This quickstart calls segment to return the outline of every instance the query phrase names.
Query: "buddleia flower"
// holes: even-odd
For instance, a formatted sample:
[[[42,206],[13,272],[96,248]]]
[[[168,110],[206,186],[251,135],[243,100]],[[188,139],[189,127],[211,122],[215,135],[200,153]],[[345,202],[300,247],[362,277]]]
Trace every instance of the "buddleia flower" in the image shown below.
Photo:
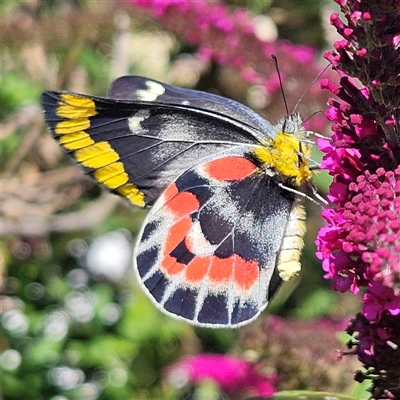
[[[331,17],[331,22],[343,39],[334,43],[334,50],[326,52],[325,57],[340,76],[340,82],[338,86],[327,80],[322,81],[322,86],[334,94],[335,98],[330,100],[327,116],[332,123],[333,136],[331,140],[319,140],[319,147],[325,154],[322,165],[334,177],[328,196],[332,206],[322,212],[328,224],[320,230],[317,240],[318,256],[322,261],[327,278],[332,279],[334,289],[343,292],[349,290],[354,293],[363,292],[361,312],[354,317],[347,330],[353,337],[348,346],[363,364],[363,370],[356,373],[357,381],[371,379],[371,395],[375,399],[400,398],[400,166],[400,3],[396,0],[335,0],[339,5],[344,17],[334,13]]]

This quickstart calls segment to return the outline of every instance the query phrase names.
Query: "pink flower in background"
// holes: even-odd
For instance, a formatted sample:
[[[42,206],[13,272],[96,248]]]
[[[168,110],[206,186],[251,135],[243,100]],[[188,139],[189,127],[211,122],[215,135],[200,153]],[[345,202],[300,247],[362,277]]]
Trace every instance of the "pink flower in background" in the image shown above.
[[[242,393],[247,395],[272,396],[275,392],[275,385],[277,378],[274,374],[268,376],[257,371],[257,366],[242,359],[230,356],[215,354],[200,354],[198,355],[185,358],[170,367],[167,372],[168,379],[172,383],[187,383],[196,384],[208,380],[215,382],[222,390],[228,393]]]
[[[374,399],[400,398],[400,203],[400,52],[398,41],[400,30],[400,4],[398,0],[336,0],[347,22],[343,22],[337,14],[332,15],[331,22],[344,39],[335,43],[334,50],[324,54],[341,77],[339,88],[326,80],[321,86],[331,91],[340,100],[330,99],[327,117],[333,124],[332,141],[323,140],[319,142],[320,149],[326,153],[321,166],[329,171],[333,178],[328,197],[333,206],[322,213],[328,224],[320,230],[317,241],[318,256],[323,262],[326,277],[332,279],[334,289],[342,292],[350,289],[354,293],[365,287],[362,310],[351,323],[347,331],[354,336],[349,346],[364,365],[365,371],[356,373],[356,380],[372,379],[371,394]]]
[[[290,98],[298,100],[307,89],[307,101],[314,104],[310,107],[310,113],[322,107],[326,102],[325,94],[315,85],[308,88],[324,67],[316,61],[316,52],[313,48],[277,39],[274,24],[268,29],[268,24],[263,24],[263,34],[258,33],[256,18],[250,14],[248,10],[242,9],[232,10],[222,3],[203,0],[197,1],[162,0],[131,0],[132,3],[153,15],[164,28],[173,33],[187,42],[198,46],[197,53],[203,60],[213,61],[220,65],[232,67],[240,71],[242,79],[248,83],[262,85],[267,95],[275,94],[279,97],[280,115],[282,115],[282,101],[280,91],[280,84],[271,55],[275,54],[279,62],[280,70],[286,93]],[[319,128],[326,125],[326,121],[317,114],[312,120],[313,128]],[[290,81],[290,85],[284,83]]]

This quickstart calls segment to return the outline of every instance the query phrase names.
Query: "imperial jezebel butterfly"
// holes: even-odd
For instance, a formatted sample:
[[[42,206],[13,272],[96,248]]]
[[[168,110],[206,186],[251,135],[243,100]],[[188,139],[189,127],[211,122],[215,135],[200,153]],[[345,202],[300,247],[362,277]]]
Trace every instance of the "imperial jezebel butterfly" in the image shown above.
[[[297,113],[284,118],[275,126],[250,109],[232,100],[208,93],[175,87],[139,76],[124,76],[114,82],[106,99],[68,92],[45,92],[42,96],[45,119],[57,141],[94,179],[114,193],[127,198],[133,204],[141,207],[152,206],[140,232],[134,252],[134,265],[142,287],[158,308],[167,313],[196,325],[210,327],[236,327],[251,322],[265,309],[269,300],[282,282],[295,276],[301,270],[299,261],[305,230],[305,214],[298,189],[310,183],[311,175],[308,159],[310,150],[301,118]]]

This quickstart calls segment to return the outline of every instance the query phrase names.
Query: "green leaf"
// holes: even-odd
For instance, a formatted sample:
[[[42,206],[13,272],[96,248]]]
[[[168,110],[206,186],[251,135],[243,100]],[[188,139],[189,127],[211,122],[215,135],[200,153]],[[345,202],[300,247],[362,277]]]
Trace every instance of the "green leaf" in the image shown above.
[[[35,84],[19,74],[14,72],[9,72],[4,74],[1,80],[0,103],[0,118],[4,118],[8,114],[27,101],[35,101],[37,102],[40,96],[42,89],[39,84]]]
[[[107,370],[113,368],[123,366],[122,359],[128,358],[129,359],[135,356],[137,348],[135,343],[126,339],[110,334],[106,334],[96,337],[89,341],[72,341],[69,349],[75,351],[79,354],[80,364],[79,362],[80,367],[100,367]]]
[[[314,319],[328,314],[336,300],[336,294],[324,289],[318,289],[313,292],[303,303],[301,308],[296,311],[296,315],[300,318],[305,319]]]
[[[39,367],[39,366],[43,367],[49,364],[53,364],[59,361],[63,344],[63,341],[55,341],[51,339],[45,338],[40,338],[34,342],[25,356],[25,362],[30,368]]]

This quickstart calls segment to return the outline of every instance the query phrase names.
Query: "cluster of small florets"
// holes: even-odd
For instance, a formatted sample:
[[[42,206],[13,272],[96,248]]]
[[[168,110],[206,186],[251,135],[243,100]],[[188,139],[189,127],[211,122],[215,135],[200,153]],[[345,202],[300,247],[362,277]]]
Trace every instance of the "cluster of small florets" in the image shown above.
[[[268,17],[256,18],[248,10],[236,8],[232,10],[225,4],[211,1],[151,0],[130,0],[137,6],[155,16],[162,26],[187,42],[197,46],[197,55],[204,61],[211,61],[223,66],[232,67],[238,71],[245,82],[262,87],[268,100],[272,94],[280,95],[280,82],[270,55],[276,55],[279,62],[283,87],[290,76],[290,95],[294,98],[300,98],[306,89],[306,85],[313,81],[322,68],[316,61],[316,50],[310,47],[294,44],[276,38],[276,30],[272,21],[267,22]],[[310,88],[308,97],[313,100],[314,104],[325,104],[326,100],[323,93],[315,85]],[[318,116],[313,119],[313,129],[318,127]]]
[[[330,101],[327,116],[333,123],[332,141],[319,141],[320,149],[326,153],[322,165],[334,177],[328,196],[333,208],[326,209],[322,214],[328,223],[319,233],[317,241],[318,255],[323,261],[326,277],[332,279],[334,288],[342,292],[350,289],[354,294],[365,288],[362,311],[352,322],[348,329],[355,339],[349,344],[366,368],[366,372],[357,374],[357,380],[374,377],[371,392],[375,399],[397,398],[399,394],[400,370],[400,334],[400,139],[400,50],[399,46],[400,30],[400,3],[396,0],[368,0],[364,1],[348,0],[337,0],[346,19],[344,23],[337,14],[332,15],[331,22],[344,39],[336,42],[333,51],[324,54],[341,77],[339,88],[327,81],[323,81],[323,87],[328,89],[340,99]],[[352,82],[353,77],[360,83]]]
[[[352,340],[348,343],[348,347],[352,349],[351,354],[356,354],[364,366],[366,372],[358,371],[355,376],[355,381],[362,382],[369,377],[373,380],[373,384],[370,390],[373,399],[396,399],[400,398],[399,374],[400,362],[398,344],[400,340],[400,328],[398,315],[393,315],[384,312],[374,324],[361,313],[358,313],[348,326],[347,331],[349,334],[354,335]],[[381,298],[382,292],[377,296]]]
[[[365,279],[369,281],[379,281],[385,286],[393,289],[394,295],[400,295],[400,168],[386,172],[383,168],[379,168],[375,174],[366,173],[357,177],[356,181],[348,185],[352,197],[344,205],[343,217],[346,222],[343,227],[345,234],[346,249],[349,254],[356,253],[360,254],[359,264],[364,264],[366,269],[364,273]]]

